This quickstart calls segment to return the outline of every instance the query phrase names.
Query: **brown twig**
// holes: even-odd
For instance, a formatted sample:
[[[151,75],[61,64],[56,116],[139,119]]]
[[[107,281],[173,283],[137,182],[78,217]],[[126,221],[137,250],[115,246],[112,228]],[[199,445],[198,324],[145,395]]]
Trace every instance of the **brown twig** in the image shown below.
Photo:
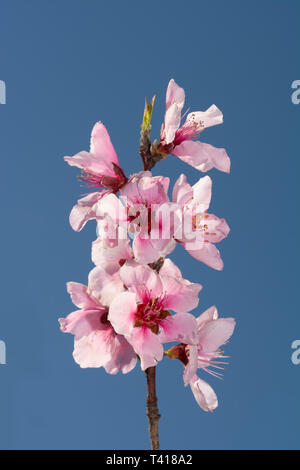
[[[161,416],[159,412],[157,404],[158,400],[156,394],[156,367],[154,366],[146,369],[147,389],[146,414],[147,415],[149,424],[148,429],[152,450],[159,450],[159,443],[158,422]],[[164,261],[164,257],[160,257],[156,262],[149,264],[150,267],[158,273],[163,265]]]
[[[146,412],[148,419],[149,424],[148,429],[151,445],[152,450],[160,450],[159,441],[158,422],[161,416],[158,409],[157,402],[158,400],[156,394],[156,382],[155,378],[156,374],[156,367],[154,366],[146,369],[147,389]]]

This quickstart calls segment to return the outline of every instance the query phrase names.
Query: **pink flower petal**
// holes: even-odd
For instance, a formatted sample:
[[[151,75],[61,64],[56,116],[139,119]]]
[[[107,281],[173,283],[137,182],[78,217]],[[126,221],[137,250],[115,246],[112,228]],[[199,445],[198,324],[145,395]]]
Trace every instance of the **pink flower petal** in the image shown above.
[[[190,383],[191,389],[198,404],[204,411],[213,411],[218,405],[218,400],[216,395],[213,389],[204,381],[196,376],[195,375]]]
[[[86,172],[94,174],[94,175],[103,176],[103,175],[115,177],[115,173],[111,165],[107,159],[103,156],[101,157],[97,157],[93,154],[85,151],[82,151],[72,157],[68,156],[65,156],[64,159],[70,166],[74,166],[80,168]]]
[[[187,114],[186,123],[190,123],[194,126],[197,126],[197,130],[203,130],[206,128],[223,123],[223,116],[222,112],[218,109],[216,105],[213,105],[205,111],[198,111]]]
[[[166,96],[166,108],[168,109],[172,104],[177,103],[180,108],[182,109],[184,105],[185,99],[185,94],[184,89],[178,86],[174,79],[170,79],[167,89]]]
[[[185,386],[189,385],[189,384],[195,375],[198,368],[198,347],[195,345],[190,345],[189,348],[188,364],[185,366],[184,371],[183,378]]]
[[[59,321],[61,329],[64,332],[73,334],[77,338],[88,335],[96,329],[101,329],[101,324],[100,319],[102,314],[105,313],[105,309],[99,309],[95,310],[78,310],[70,314],[65,318],[60,318]]]
[[[137,361],[137,357],[132,347],[124,337],[120,335],[118,335],[120,346],[118,350],[120,364],[120,368],[123,374],[129,373],[135,366]]]
[[[181,109],[182,109],[177,103],[173,103],[166,111],[164,120],[164,124],[163,139],[166,144],[173,142],[176,132],[178,129],[180,125],[181,119]]]
[[[118,197],[114,194],[110,193],[104,198],[100,200],[96,207],[96,215],[98,219],[109,219],[112,224],[123,223],[127,221],[127,214],[126,209],[123,205]]]
[[[103,123],[97,122],[92,130],[90,152],[82,151],[72,157],[68,156],[64,157],[64,159],[69,165],[78,167],[88,173],[95,175],[115,178],[116,174],[114,169],[113,164],[119,166],[118,158],[112,145],[107,131]]]
[[[104,366],[111,360],[111,352],[110,343],[113,338],[113,330],[109,327],[104,330],[97,330],[93,332],[89,335],[78,339],[75,338],[74,343],[74,348],[73,355],[75,362],[79,364],[81,368],[96,368]]]
[[[121,187],[120,193],[122,197],[122,199],[126,197],[128,202],[133,204],[140,203],[141,201],[141,197],[142,197],[139,190],[139,183],[142,178],[147,177],[151,177],[152,175],[150,171],[141,171],[130,176],[126,185],[122,188]]]
[[[187,181],[185,174],[181,174],[177,180],[174,186],[172,196],[172,200],[177,203],[181,205],[185,204],[193,198],[193,190],[191,186]]]
[[[166,96],[166,109],[162,134],[162,138],[166,144],[173,142],[176,132],[180,126],[181,116],[181,112],[184,105],[185,97],[185,93],[183,88],[179,87],[173,79],[171,79],[168,85]]]
[[[74,206],[70,214],[70,218],[69,219],[71,227],[76,231],[80,231],[85,225],[87,221],[96,218],[96,214],[95,209],[98,201],[108,194],[109,194],[109,191],[104,190],[102,191],[96,192],[89,194],[83,198],[79,199],[77,205]]]
[[[118,272],[114,273],[113,275],[109,275],[102,267],[97,266],[91,270],[89,274],[89,279],[88,281],[89,289],[92,294],[102,305],[109,306],[112,300],[120,293],[124,290],[123,282],[121,280]]]
[[[154,240],[150,238],[145,238],[142,234],[135,236],[132,247],[134,255],[136,261],[141,264],[148,264],[157,261],[161,256],[165,256],[171,252],[176,247],[176,242],[172,239]]]
[[[216,307],[217,306],[212,306],[205,311],[196,319],[198,327],[198,331],[209,321],[216,320],[218,317],[218,311]]]
[[[148,264],[156,261],[159,257],[158,253],[157,252],[150,239],[147,239],[139,235],[137,235],[134,239],[132,246],[135,260],[139,263],[142,264]]]
[[[114,374],[118,373],[121,370],[123,374],[130,372],[135,366],[137,361],[137,357],[132,347],[124,337],[120,335],[114,335],[114,336],[111,342],[111,357],[110,361],[105,364],[104,367],[107,373]]]
[[[144,204],[148,207],[152,204],[161,204],[169,200],[167,195],[169,184],[169,178],[160,176],[153,177],[151,172],[141,172],[131,176],[125,186],[120,191],[123,200],[125,200],[127,205],[135,205]]]
[[[157,177],[149,176],[145,176],[139,180],[139,191],[141,198],[141,202],[147,205],[156,204],[161,204],[169,201],[167,193],[170,181],[168,177],[163,177],[159,176]]]
[[[163,348],[158,337],[158,335],[154,334],[151,330],[146,327],[137,327],[133,329],[133,330],[128,340],[140,358],[141,364],[141,368],[144,372],[148,367],[156,366],[158,361],[162,360],[163,356]]]
[[[90,152],[94,154],[96,158],[105,159],[110,161],[114,163],[119,166],[119,162],[114,148],[111,142],[111,140],[106,128],[101,122],[97,122],[94,126],[92,131],[91,136]]]
[[[236,321],[232,318],[218,318],[220,319],[209,321],[199,330],[198,335],[199,342],[201,346],[201,353],[203,352],[208,353],[217,351],[232,335],[235,327]]]
[[[153,270],[148,266],[144,265],[140,265],[133,261],[128,261],[120,268],[120,277],[125,286],[132,292],[136,293],[140,301],[145,302],[148,300],[150,293],[151,298],[156,298],[161,296],[163,290],[161,281],[159,275]]]
[[[180,144],[175,147],[172,153],[186,163],[199,170],[200,171],[205,172],[213,168],[216,168],[222,171],[229,173],[230,171],[230,160],[227,154],[225,149],[221,148],[216,148],[208,144],[198,141],[186,140]]]
[[[130,336],[134,327],[135,317],[137,308],[136,295],[132,292],[123,292],[114,298],[110,305],[108,319],[111,323],[115,331],[120,334],[127,336]]]
[[[205,239],[212,243],[216,243],[219,242],[225,238],[226,238],[230,231],[230,229],[225,219],[223,218],[221,219],[212,214],[207,214],[205,220],[205,224],[207,225],[207,229],[205,233]]]
[[[205,176],[201,178],[200,178],[197,183],[193,185],[192,190],[193,188],[193,197],[199,209],[203,212],[207,210],[210,204],[212,192],[212,181],[210,177],[209,176]]]
[[[176,312],[187,312],[196,308],[199,302],[199,298],[198,297],[199,293],[202,288],[201,284],[192,283],[186,280],[169,276],[165,276],[160,273],[161,278],[163,286],[163,291],[165,292],[166,298],[165,305],[166,309],[170,309]]]
[[[89,294],[86,286],[82,284],[74,282],[68,282],[67,285],[67,290],[71,297],[73,304],[82,309],[82,308],[89,309],[94,309],[99,307],[99,305],[96,300],[92,297]]]
[[[107,274],[113,274],[120,269],[120,262],[124,262],[124,260],[128,260],[133,257],[133,253],[128,238],[116,240],[116,244],[114,245],[105,240],[99,238],[92,243],[92,260],[96,266],[100,266],[104,269]]]
[[[177,266],[171,259],[167,258],[164,261],[163,265],[160,270],[159,273],[161,277],[161,275],[166,276],[170,276],[174,278],[182,279],[182,274],[180,270]]]
[[[200,243],[202,246],[198,249],[191,246],[191,243],[185,243],[184,245],[186,249],[190,254],[191,256],[216,270],[222,270],[224,265],[220,255],[220,253],[216,246],[211,243]]]
[[[176,341],[188,344],[196,344],[198,340],[196,335],[197,331],[197,325],[196,320],[194,316],[188,313],[178,313],[171,316],[166,317],[161,324],[161,330],[159,334],[159,338],[162,344],[163,343],[172,341]]]

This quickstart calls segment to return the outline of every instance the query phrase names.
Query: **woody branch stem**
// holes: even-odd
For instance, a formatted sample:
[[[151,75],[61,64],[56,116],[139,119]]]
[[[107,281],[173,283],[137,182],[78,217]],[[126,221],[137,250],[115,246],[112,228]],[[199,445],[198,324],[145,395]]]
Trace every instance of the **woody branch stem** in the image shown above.
[[[156,391],[156,366],[150,367],[145,371],[146,375],[147,383],[147,391],[146,410],[146,414],[148,418],[149,425],[148,430],[150,438],[152,450],[159,450],[159,443],[158,422],[161,416],[158,409]]]

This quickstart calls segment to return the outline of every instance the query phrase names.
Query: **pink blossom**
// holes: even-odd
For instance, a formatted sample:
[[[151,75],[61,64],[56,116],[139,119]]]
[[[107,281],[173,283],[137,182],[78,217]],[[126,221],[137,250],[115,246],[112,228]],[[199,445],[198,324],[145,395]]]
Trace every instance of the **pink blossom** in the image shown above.
[[[232,318],[218,318],[218,312],[215,306],[212,306],[196,319],[197,323],[197,344],[186,344],[182,343],[170,349],[166,354],[171,358],[177,358],[181,360],[185,366],[184,373],[184,384],[190,386],[197,402],[202,409],[206,411],[213,411],[218,405],[218,401],[215,393],[210,386],[196,375],[198,367],[216,377],[220,377],[220,373],[210,368],[219,370],[224,362],[220,361],[224,357],[220,348],[223,344],[227,342],[232,335],[235,327],[235,320]]]
[[[164,122],[161,131],[161,141],[159,147],[159,151],[166,154],[171,153],[190,165],[199,170],[205,172],[213,168],[226,172],[230,172],[230,160],[224,148],[216,148],[208,144],[195,140],[204,129],[211,126],[223,123],[223,116],[220,110],[214,104],[205,111],[192,112],[188,114],[184,123],[180,126],[182,117],[181,114],[185,100],[185,93],[183,88],[179,87],[172,78],[168,85],[166,97],[166,110]]]
[[[125,262],[125,261],[133,258],[133,254],[129,239],[128,238],[124,239],[117,238],[116,240],[110,240],[103,238],[98,237],[92,244],[92,260],[96,266],[100,266],[104,269],[106,273],[112,275],[116,273]]]
[[[121,189],[120,193],[122,197],[126,197],[127,202],[132,206],[142,204],[148,207],[152,204],[160,204],[169,201],[168,195],[169,181],[169,177],[157,176],[154,177],[150,171],[142,171],[129,176],[128,184]]]
[[[172,204],[169,200],[167,192],[169,184],[169,178],[159,176],[153,177],[150,171],[144,171],[131,176],[126,184],[120,191],[122,202],[114,195],[110,195],[100,201],[97,205],[96,211],[98,222],[98,231],[101,237],[117,238],[121,232],[123,235],[129,233],[134,237],[132,247],[134,257],[137,262],[143,264],[148,264],[156,261],[159,257],[168,255],[175,248],[176,244],[172,236],[171,229],[168,236],[162,236],[163,228],[161,219],[155,216],[157,213],[167,211]],[[116,231],[118,226],[120,226],[120,232]]]
[[[91,135],[90,152],[82,151],[72,157],[67,156],[63,159],[70,164],[68,165],[79,167],[82,171],[80,178],[89,188],[93,188],[94,192],[80,199],[77,204],[73,208],[70,215],[70,224],[74,230],[79,231],[83,228],[87,221],[96,217],[95,208],[99,200],[111,192],[115,193],[126,183],[127,179],[120,167],[118,159],[108,133],[104,125],[99,121],[93,128]],[[102,189],[99,188],[107,188],[106,190]]]
[[[139,265],[133,261],[127,261],[120,270],[120,277],[128,290],[118,295],[112,302],[110,306],[108,319],[118,333],[124,335],[140,358],[142,371],[154,365],[163,358],[163,350],[162,343],[170,341],[185,341],[192,345],[195,338],[196,321],[193,315],[186,313],[198,305],[198,294],[202,287],[201,285],[192,283],[182,278],[180,271],[170,260],[166,260],[160,274],[158,274],[147,266]],[[171,315],[170,309],[178,313]]]
[[[208,176],[200,178],[198,182],[192,186],[188,183],[184,174],[182,174],[175,183],[173,190],[173,201],[179,205],[181,212],[181,224],[177,226],[174,236],[186,249],[193,257],[213,268],[219,270],[223,270],[223,262],[217,249],[215,243],[219,242],[227,236],[230,230],[225,219],[220,219],[214,215],[207,212],[210,203],[212,190],[212,179]]]
[[[95,367],[104,367],[106,371],[111,374],[115,374],[120,370],[124,373],[128,373],[135,367],[136,361],[136,355],[132,347],[122,335],[117,334],[108,319],[108,307],[112,297],[123,290],[123,283],[115,276],[111,278],[100,268],[94,268],[90,274],[89,279],[89,287],[73,282],[67,283],[67,289],[71,296],[72,301],[80,309],[71,313],[65,318],[60,318],[59,321],[62,331],[70,333],[74,335],[74,349],[73,356],[75,360],[82,368]]]
[[[61,330],[74,336],[73,360],[83,368],[103,368],[110,374],[130,372],[135,366],[138,358],[147,378],[147,412],[152,449],[159,448],[156,419],[158,415],[155,390],[155,367],[164,355],[181,361],[184,367],[183,379],[185,386],[189,385],[197,402],[204,411],[213,411],[218,405],[218,399],[212,387],[197,375],[198,368],[218,378],[223,367],[223,352],[220,348],[233,334],[235,323],[234,318],[218,318],[217,308],[212,306],[196,319],[190,312],[198,306],[201,285],[184,279],[180,270],[167,256],[180,244],[196,259],[217,270],[223,269],[223,262],[215,244],[228,236],[229,228],[226,221],[208,212],[212,194],[212,179],[206,175],[191,187],[183,173],[174,185],[171,201],[168,195],[169,177],[154,176],[148,170],[170,153],[203,173],[213,168],[229,173],[230,160],[224,148],[216,148],[198,140],[203,129],[223,123],[223,114],[214,104],[205,111],[183,113],[185,91],[171,79],[166,92],[166,110],[159,141],[150,141],[151,122],[155,95],[149,104],[146,97],[140,137],[140,153],[144,170],[127,178],[122,169],[106,128],[100,121],[92,129],[89,151],[82,151],[71,157],[66,155],[65,162],[82,170],[79,179],[93,191],[81,197],[70,213],[70,224],[75,231],[80,231],[90,219],[97,219],[97,238],[92,244],[91,257],[95,266],[89,273],[87,286],[72,282],[67,283],[67,289],[77,309],[59,321]],[[176,345],[165,351],[163,344],[176,341]]]
[[[101,240],[105,240],[111,246],[117,245],[119,240],[128,240],[127,225],[127,212],[126,207],[115,194],[112,193],[105,196],[107,197],[100,199],[95,207],[95,211],[97,223],[97,232],[98,236]]]

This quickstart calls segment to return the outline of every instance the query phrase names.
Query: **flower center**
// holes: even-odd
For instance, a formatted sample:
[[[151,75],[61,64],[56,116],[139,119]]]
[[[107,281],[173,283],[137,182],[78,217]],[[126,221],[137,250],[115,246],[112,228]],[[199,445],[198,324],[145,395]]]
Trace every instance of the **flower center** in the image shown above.
[[[102,179],[104,179],[100,176],[92,173],[85,172],[83,169],[78,177],[80,181],[86,184],[88,188],[93,188],[97,189],[103,187]]]
[[[176,131],[174,140],[173,142],[174,146],[178,145],[184,141],[187,140],[193,140],[197,138],[198,138],[200,131],[197,122],[189,123],[186,122]]]
[[[110,325],[110,321],[108,319],[108,312],[106,312],[102,314],[100,318],[100,323],[107,325]]]
[[[170,316],[170,312],[164,309],[164,305],[162,299],[151,299],[146,303],[138,304],[137,309],[134,327],[144,326],[150,329],[153,333],[158,334],[160,323],[168,316]]]
[[[206,215],[207,214],[200,213],[198,213],[192,216],[192,226],[194,230],[199,230],[205,232],[208,228],[207,224],[204,223]]]
[[[203,213],[198,213],[192,216],[192,226],[193,230],[200,232],[203,234],[203,238],[205,242],[209,242],[211,236],[216,236],[216,233],[207,231],[209,230],[207,223],[205,223],[209,216],[206,211]]]
[[[115,176],[104,175],[100,175],[82,170],[80,175],[78,176],[79,180],[86,184],[88,188],[94,188],[94,190],[101,189],[99,188],[105,187],[114,192],[116,192],[127,183],[127,179],[122,170],[119,166],[113,163],[112,165]]]

